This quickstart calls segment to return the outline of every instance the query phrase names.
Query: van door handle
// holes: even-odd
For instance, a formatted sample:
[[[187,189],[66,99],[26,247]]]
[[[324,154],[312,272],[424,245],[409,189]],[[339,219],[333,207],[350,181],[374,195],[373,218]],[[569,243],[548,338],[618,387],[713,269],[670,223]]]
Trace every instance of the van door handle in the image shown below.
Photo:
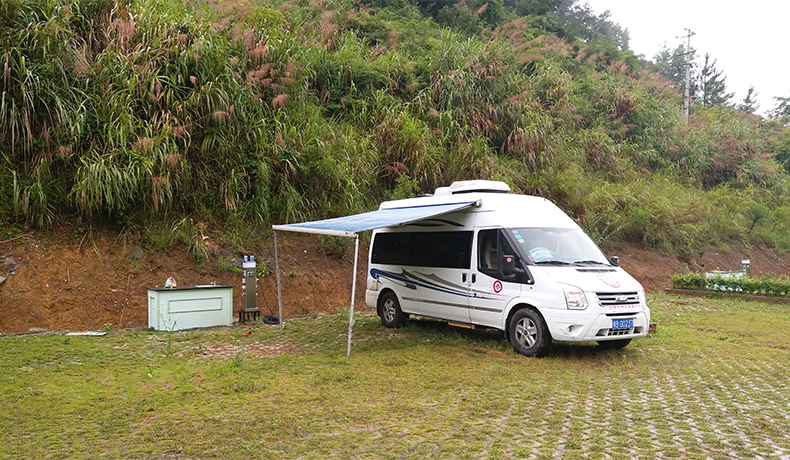
[[[472,278],[472,283],[475,283],[476,281],[476,274],[472,274],[471,280]]]
[[[464,282],[464,284],[467,280],[467,274],[465,273],[463,274],[462,275],[462,282]]]

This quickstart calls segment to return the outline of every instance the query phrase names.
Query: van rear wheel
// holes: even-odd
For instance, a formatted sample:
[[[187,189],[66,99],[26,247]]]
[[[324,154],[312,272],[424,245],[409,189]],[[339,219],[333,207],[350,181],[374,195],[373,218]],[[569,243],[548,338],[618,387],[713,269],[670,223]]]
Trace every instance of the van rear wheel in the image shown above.
[[[524,308],[516,312],[511,319],[509,325],[509,338],[516,352],[527,356],[538,357],[545,356],[549,350],[551,339],[547,326],[541,315],[534,310],[528,308]]]
[[[396,295],[392,292],[387,292],[381,296],[379,303],[379,315],[384,326],[388,328],[397,328],[403,326],[406,320],[406,316],[402,311]]]

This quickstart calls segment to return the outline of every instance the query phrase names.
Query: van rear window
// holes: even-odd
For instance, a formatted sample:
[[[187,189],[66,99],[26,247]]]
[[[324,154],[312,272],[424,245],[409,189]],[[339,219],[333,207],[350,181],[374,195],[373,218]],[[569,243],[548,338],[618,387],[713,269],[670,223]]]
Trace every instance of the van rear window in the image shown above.
[[[372,248],[371,263],[380,264],[448,268],[470,268],[472,238],[473,232],[424,232],[402,233],[377,233]]]

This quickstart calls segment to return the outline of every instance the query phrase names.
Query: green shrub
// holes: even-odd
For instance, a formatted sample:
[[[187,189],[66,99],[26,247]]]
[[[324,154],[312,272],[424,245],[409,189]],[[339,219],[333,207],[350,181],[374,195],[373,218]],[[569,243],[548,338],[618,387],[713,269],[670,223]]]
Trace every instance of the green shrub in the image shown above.
[[[747,277],[739,279],[721,276],[706,276],[705,274],[693,273],[671,275],[671,280],[674,287],[680,289],[692,289],[697,290],[720,291],[741,292],[739,293],[778,297],[790,295],[790,278],[782,276],[778,278],[767,276],[757,278]]]

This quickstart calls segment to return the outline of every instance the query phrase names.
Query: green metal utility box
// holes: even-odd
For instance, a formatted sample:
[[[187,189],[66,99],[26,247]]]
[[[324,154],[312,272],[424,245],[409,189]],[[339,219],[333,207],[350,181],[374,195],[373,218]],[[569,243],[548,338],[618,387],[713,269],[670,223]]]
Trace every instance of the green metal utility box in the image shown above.
[[[169,288],[148,288],[148,326],[156,330],[181,330],[201,327],[222,326],[230,326],[233,322],[233,285],[198,285]]]

